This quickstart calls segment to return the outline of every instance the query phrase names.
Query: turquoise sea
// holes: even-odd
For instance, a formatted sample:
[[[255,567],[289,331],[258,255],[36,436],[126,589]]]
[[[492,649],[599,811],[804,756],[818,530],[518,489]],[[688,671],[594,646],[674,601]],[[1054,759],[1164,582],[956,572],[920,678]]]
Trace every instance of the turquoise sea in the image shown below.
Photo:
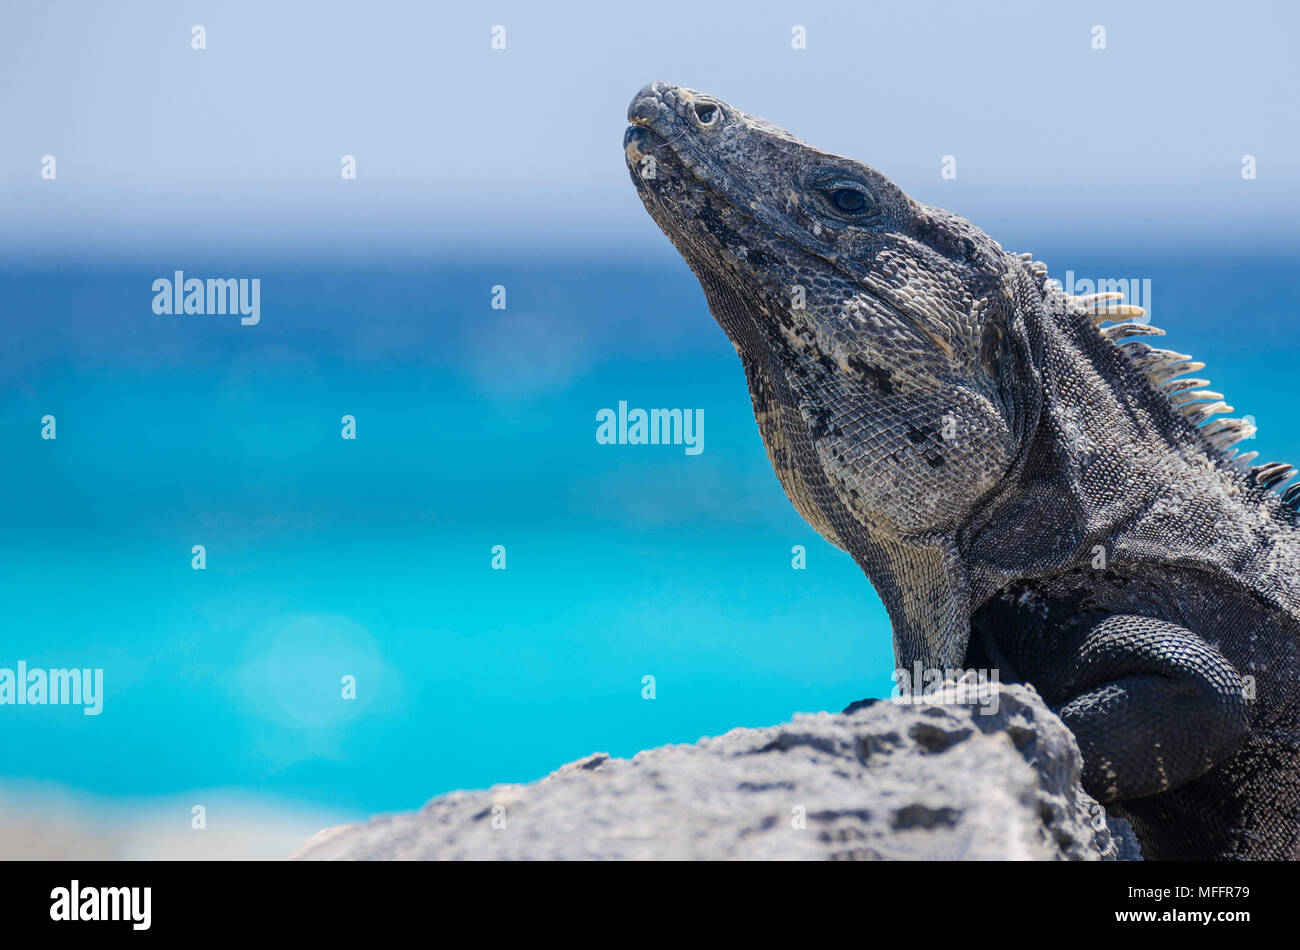
[[[56,706],[0,707],[0,781],[37,780],[110,797],[161,795],[219,786],[361,814],[414,807],[445,790],[532,779],[596,749],[620,755],[887,693],[892,663],[884,609],[851,560],[822,541],[793,511],[772,475],[755,429],[739,364],[686,268],[665,244],[656,254],[504,252],[485,259],[439,255],[390,267],[351,258],[279,261],[235,268],[219,256],[165,262],[163,269],[93,259],[0,272],[0,526],[0,666],[103,668],[103,714]],[[1064,247],[1038,250],[1054,274],[1150,278],[1153,321],[1169,330],[1168,345],[1210,364],[1204,374],[1260,427],[1255,447],[1267,458],[1300,460],[1300,432],[1293,404],[1300,303],[1295,261],[1226,260],[1213,248],[1168,259]],[[260,278],[262,322],[246,328],[236,318],[153,314],[151,282],[178,267],[193,276]],[[704,452],[693,456],[674,445],[598,445],[595,413],[618,405],[704,409]],[[206,570],[192,569],[192,546],[206,547]],[[806,546],[807,569],[792,569],[793,546]],[[41,439],[43,416],[55,416],[57,438]],[[356,439],[341,438],[343,415],[356,418]],[[342,699],[342,677],[355,677],[356,699]],[[490,307],[496,285],[506,288],[505,310]],[[492,570],[495,545],[504,546],[506,570]]]

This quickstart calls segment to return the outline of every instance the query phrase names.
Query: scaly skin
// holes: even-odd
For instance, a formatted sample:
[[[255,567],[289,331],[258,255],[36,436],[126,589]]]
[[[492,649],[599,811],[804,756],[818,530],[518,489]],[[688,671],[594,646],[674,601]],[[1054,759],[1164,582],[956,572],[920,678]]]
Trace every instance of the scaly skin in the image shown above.
[[[1249,467],[1229,446],[1254,431],[1243,420],[1206,418],[1230,410],[1186,374],[1202,367],[1137,339],[1162,332],[1139,324],[1099,325],[1142,312],[1105,298],[1068,298],[1027,255],[1012,255],[960,216],[914,202],[875,169],[807,146],[775,126],[693,90],[653,82],[633,99],[624,149],[634,183],[649,212],[688,262],[743,363],[761,436],[784,490],[808,523],[859,563],[889,610],[899,668],[999,667],[1003,678],[1032,682],[1075,733],[1084,755],[1084,788],[1133,822],[1147,858],[1295,859],[1300,845],[1300,551],[1294,490],[1275,492],[1295,471],[1283,465]]]

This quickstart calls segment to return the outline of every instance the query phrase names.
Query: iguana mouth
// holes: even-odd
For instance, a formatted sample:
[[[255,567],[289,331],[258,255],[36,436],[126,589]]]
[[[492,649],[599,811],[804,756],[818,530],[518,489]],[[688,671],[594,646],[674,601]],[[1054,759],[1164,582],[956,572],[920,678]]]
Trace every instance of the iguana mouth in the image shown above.
[[[630,125],[624,136],[625,157],[640,191],[662,201],[660,192],[678,188],[685,192],[698,191],[727,206],[730,211],[744,216],[772,237],[796,244],[804,251],[826,260],[822,250],[787,234],[776,215],[766,208],[744,181],[729,175],[712,151],[736,130],[731,126],[750,123],[751,118],[706,95],[662,82],[651,82],[637,93],[627,111]],[[671,223],[673,229],[684,237],[698,229],[698,222],[677,219],[665,207],[667,221],[660,221],[661,227]],[[668,172],[661,175],[655,165],[648,175],[644,163],[648,157]],[[728,247],[719,248],[726,259]]]
[[[723,259],[733,268],[743,268],[750,280],[766,286],[775,294],[781,290],[765,271],[761,251],[737,234],[732,242],[726,239],[729,232],[722,219],[728,215],[738,215],[773,238],[782,239],[761,217],[753,206],[747,207],[709,182],[707,173],[699,161],[688,158],[681,147],[680,132],[671,138],[646,124],[635,123],[626,130],[624,137],[625,157],[639,192],[651,215],[687,258]],[[693,207],[693,216],[683,217],[682,207]]]

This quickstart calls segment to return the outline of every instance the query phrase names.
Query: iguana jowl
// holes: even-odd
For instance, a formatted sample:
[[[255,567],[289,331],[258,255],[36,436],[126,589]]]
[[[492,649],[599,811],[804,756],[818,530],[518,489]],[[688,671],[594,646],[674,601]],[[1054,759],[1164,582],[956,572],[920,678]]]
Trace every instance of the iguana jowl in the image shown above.
[[[741,357],[762,439],[787,496],[818,532],[853,556],[875,586],[891,616],[896,662],[902,668],[999,667],[1004,678],[1032,682],[1080,740],[1086,789],[1133,822],[1147,858],[1292,858],[1300,856],[1300,551],[1296,486],[1277,494],[1295,470],[1284,464],[1253,466],[1231,446],[1254,430],[1191,374],[1204,365],[1141,341],[1162,331],[1135,321],[1142,310],[1114,303],[1119,294],[1067,297],[1030,256],[1010,254],[964,218],[913,201],[880,173],[861,163],[820,151],[713,97],[663,82],[641,89],[630,107],[625,156],[644,204],[698,277],[712,312]]]

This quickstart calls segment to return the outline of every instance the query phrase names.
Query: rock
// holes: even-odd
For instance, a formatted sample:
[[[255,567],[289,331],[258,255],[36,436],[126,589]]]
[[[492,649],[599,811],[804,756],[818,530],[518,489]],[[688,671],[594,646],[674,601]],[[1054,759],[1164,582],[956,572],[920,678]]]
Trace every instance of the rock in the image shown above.
[[[1140,843],[1129,821],[1113,815],[1108,815],[1107,821],[1116,849],[1116,859],[1120,861],[1143,861],[1143,857]]]
[[[1074,737],[1028,685],[949,684],[942,695],[914,704],[880,700],[845,714],[805,714],[770,728],[740,729],[690,745],[655,747],[627,760],[596,754],[569,764],[538,782],[439,796],[417,811],[321,831],[293,855],[297,859],[951,859],[1116,860],[1120,855],[1104,811],[1079,785],[1081,758]]]

